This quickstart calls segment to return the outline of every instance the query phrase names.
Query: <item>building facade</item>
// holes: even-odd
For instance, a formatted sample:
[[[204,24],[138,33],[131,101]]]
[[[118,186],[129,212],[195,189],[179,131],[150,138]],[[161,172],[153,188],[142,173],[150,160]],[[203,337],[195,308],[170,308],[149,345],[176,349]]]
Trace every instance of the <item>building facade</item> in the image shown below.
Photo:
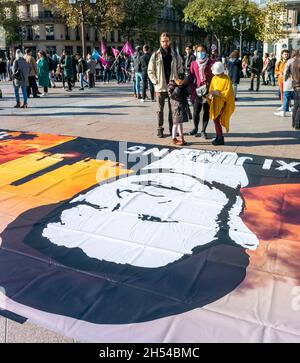
[[[31,48],[34,55],[40,50],[45,50],[52,54],[60,54],[63,49],[68,49],[71,53],[82,52],[82,43],[80,26],[74,29],[68,28],[64,19],[56,16],[49,10],[44,8],[42,0],[20,0],[19,11],[21,20],[20,35],[21,42],[12,45],[12,50],[19,48]],[[181,22],[172,4],[172,0],[167,0],[165,5],[157,19],[156,24],[156,28],[152,31],[156,35],[161,32],[169,32],[179,49],[183,49],[188,42],[194,43],[195,39],[203,36],[203,32],[191,25]],[[90,53],[93,48],[99,49],[100,42],[103,38],[108,45],[117,48],[125,44],[120,31],[116,30],[105,34],[101,34],[94,28],[86,27],[85,32],[87,53]]]
[[[284,26],[283,31],[285,36],[276,43],[264,43],[264,51],[269,53],[274,52],[279,59],[282,50],[287,49],[291,50],[293,49],[300,50],[300,0],[285,0],[285,5],[286,3],[287,10],[284,15]],[[266,1],[261,1],[262,6]]]

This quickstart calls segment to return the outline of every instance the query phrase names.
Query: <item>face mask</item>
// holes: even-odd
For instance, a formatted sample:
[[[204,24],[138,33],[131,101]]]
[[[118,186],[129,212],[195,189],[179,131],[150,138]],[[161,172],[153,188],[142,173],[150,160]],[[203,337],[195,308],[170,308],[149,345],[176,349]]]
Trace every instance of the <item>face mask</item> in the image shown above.
[[[197,57],[202,60],[206,58],[206,52],[197,52]]]

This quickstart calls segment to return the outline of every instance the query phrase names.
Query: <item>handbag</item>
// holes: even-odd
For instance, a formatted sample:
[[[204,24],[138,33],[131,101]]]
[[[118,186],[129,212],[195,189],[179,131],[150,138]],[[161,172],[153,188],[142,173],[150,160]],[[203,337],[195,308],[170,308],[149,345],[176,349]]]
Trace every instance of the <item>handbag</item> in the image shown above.
[[[208,88],[207,84],[205,84],[196,89],[196,92],[197,96],[201,98],[206,96],[208,93]]]
[[[22,75],[20,70],[19,69],[18,67],[15,72],[13,74],[13,79],[17,79],[15,80],[21,81],[22,79]],[[17,66],[18,66],[18,62],[16,61]]]

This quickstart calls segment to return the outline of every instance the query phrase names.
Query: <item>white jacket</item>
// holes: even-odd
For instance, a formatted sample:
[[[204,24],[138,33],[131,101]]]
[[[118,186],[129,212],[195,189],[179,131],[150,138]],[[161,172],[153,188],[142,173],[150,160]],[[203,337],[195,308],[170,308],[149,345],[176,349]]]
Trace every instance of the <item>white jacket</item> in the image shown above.
[[[155,91],[159,93],[164,92],[168,92],[168,85],[165,78],[164,69],[163,58],[160,50],[157,50],[151,57],[148,67],[148,75],[151,81],[155,87]],[[179,73],[183,73],[183,62],[181,56],[176,54],[172,51],[172,57],[171,70],[170,81],[175,80],[178,76]]]

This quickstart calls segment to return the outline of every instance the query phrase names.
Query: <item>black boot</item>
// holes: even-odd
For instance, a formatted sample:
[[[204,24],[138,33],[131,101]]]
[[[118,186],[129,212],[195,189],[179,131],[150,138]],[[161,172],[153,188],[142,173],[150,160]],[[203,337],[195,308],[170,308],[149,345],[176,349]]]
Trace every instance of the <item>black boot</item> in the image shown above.
[[[189,135],[194,136],[198,134],[198,131],[195,127],[189,134]]]
[[[157,135],[159,138],[163,138],[164,137],[163,133],[164,129],[162,128],[158,128],[157,133],[158,131]]]
[[[224,137],[220,137],[216,136],[218,137],[211,143],[215,146],[220,146],[225,144],[224,139]]]

